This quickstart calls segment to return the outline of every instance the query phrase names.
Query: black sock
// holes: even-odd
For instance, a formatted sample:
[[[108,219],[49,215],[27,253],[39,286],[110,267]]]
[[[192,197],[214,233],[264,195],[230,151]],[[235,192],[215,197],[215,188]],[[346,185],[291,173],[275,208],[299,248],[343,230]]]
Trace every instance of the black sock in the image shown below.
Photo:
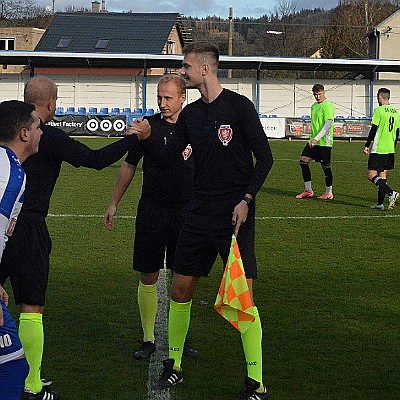
[[[331,164],[321,164],[322,168],[324,172],[325,176],[326,187],[328,187],[332,186],[333,178],[332,171],[330,165]]]
[[[305,161],[300,160],[300,165],[302,173],[303,179],[304,182],[308,182],[311,181],[311,174],[308,162],[303,162]]]
[[[378,199],[377,204],[383,204],[385,196],[385,192],[383,190],[379,188],[378,191]],[[382,182],[383,180],[387,185],[387,180],[382,178]]]
[[[390,196],[391,194],[392,196],[393,191],[387,184],[385,179],[383,179],[377,175],[371,179],[371,182],[375,185],[386,194]]]

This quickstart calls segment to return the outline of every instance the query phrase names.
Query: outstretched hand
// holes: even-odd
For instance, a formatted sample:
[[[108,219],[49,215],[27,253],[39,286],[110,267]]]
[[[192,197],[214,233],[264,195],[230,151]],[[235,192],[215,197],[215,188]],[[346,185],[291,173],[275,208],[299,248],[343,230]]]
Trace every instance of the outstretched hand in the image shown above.
[[[141,141],[147,139],[151,134],[151,127],[147,119],[139,118],[138,118],[129,125],[128,126],[127,134],[134,134],[138,137],[139,141]]]

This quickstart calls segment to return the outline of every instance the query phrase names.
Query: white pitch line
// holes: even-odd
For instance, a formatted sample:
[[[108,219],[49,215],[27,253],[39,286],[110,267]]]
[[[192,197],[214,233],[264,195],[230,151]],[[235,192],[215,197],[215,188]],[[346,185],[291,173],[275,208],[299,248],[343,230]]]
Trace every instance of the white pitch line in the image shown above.
[[[257,220],[262,220],[260,221],[269,220],[305,220],[338,219],[364,219],[387,218],[399,218],[400,214],[385,214],[381,213],[378,215],[358,215],[326,216],[259,216],[254,218]],[[103,215],[85,214],[48,214],[48,217],[59,218],[103,218]],[[136,219],[136,216],[115,216],[115,218],[126,219]]]
[[[333,164],[337,163],[354,164],[363,164],[367,163],[365,161],[349,160],[331,160],[332,165]],[[299,162],[299,159],[288,159],[282,158],[284,159],[274,159],[274,161],[279,161],[288,162],[286,161],[293,162]]]
[[[165,268],[160,270],[157,285],[157,290],[158,302],[156,319],[155,324],[156,350],[155,355],[150,358],[148,374],[148,400],[169,400],[171,397],[169,389],[157,391],[151,390],[151,385],[158,379],[159,373],[162,367],[162,361],[168,357],[168,325],[169,303],[169,299],[168,270]]]
[[[104,218],[104,215],[88,214],[55,214],[49,213],[47,217],[64,218]],[[126,219],[136,219],[136,216],[116,216],[113,218]]]
[[[280,216],[260,217],[256,217],[256,220],[313,220],[330,219],[334,220],[335,219],[362,219],[385,218],[399,218],[400,216],[399,214],[384,214],[380,215],[356,215],[350,216],[346,215],[340,216]]]

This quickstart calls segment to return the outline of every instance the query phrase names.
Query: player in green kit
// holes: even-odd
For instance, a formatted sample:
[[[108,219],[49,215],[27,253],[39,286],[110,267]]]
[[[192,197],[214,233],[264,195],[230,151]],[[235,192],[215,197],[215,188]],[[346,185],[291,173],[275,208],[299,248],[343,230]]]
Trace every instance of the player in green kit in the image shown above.
[[[310,159],[320,162],[325,175],[326,188],[325,193],[318,197],[318,199],[327,200],[333,199],[332,186],[333,177],[330,164],[331,156],[331,152],[333,141],[334,117],[334,107],[332,103],[326,99],[325,90],[323,84],[315,84],[312,89],[313,95],[316,101],[311,108],[311,119],[312,131],[310,139],[304,148],[300,160],[300,165],[305,186],[305,190],[295,197],[298,199],[308,198],[313,197],[314,193],[312,189],[311,178],[311,172],[309,166]]]
[[[399,197],[399,193],[393,190],[388,186],[386,177],[387,171],[394,169],[395,147],[397,141],[399,137],[400,119],[400,115],[396,109],[389,104],[390,94],[390,90],[385,88],[378,89],[377,98],[380,107],[375,108],[372,119],[372,125],[367,140],[365,144],[364,153],[369,154],[368,167],[368,179],[378,187],[378,199],[376,204],[370,208],[380,210],[384,210],[383,202],[386,194],[389,196],[389,201],[388,210],[392,209],[396,201]],[[371,151],[370,146],[373,141]]]

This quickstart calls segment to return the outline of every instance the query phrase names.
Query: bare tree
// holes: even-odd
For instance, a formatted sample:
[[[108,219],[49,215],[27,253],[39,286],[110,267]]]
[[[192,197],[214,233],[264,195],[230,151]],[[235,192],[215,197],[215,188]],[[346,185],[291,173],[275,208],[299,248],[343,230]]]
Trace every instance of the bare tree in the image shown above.
[[[325,58],[363,58],[368,56],[368,45],[365,37],[366,33],[370,32],[374,27],[398,9],[393,1],[385,0],[341,0],[338,6],[334,11],[333,17],[322,41],[322,53]]]
[[[31,19],[43,14],[46,13],[45,8],[37,6],[33,0],[0,0],[0,19],[3,20],[29,19]]]
[[[286,0],[279,0],[278,4],[275,8],[276,13],[280,19],[284,19],[296,13],[297,5],[298,4],[294,1]]]

